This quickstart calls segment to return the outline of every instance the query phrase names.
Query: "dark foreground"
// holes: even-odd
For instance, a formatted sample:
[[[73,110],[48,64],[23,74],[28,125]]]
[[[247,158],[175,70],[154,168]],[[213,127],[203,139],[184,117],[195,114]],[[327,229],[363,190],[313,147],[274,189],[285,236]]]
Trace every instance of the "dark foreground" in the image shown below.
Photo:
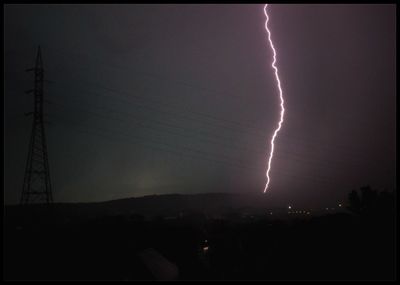
[[[341,280],[345,279],[364,280],[395,280],[395,255],[393,217],[361,217],[343,213],[281,221],[262,216],[221,218],[212,218],[197,214],[180,217],[145,219],[138,215],[106,217],[84,220],[63,218],[59,220],[50,214],[55,209],[25,211],[19,215],[15,214],[8,215],[6,210],[4,256],[5,280],[88,280],[134,280],[169,279],[192,280],[297,280],[301,279],[314,280]],[[158,255],[150,254],[143,258],[146,249],[150,249]]]

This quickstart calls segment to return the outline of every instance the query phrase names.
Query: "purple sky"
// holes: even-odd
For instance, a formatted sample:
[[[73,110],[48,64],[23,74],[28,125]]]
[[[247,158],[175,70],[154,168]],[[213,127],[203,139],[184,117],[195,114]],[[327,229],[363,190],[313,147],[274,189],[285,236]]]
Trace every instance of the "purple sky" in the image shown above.
[[[263,191],[270,138],[279,118],[279,97],[271,66],[272,54],[264,27],[263,5],[5,5],[5,203],[16,203],[20,197],[32,119],[22,115],[32,109],[32,97],[23,92],[33,87],[32,75],[23,71],[34,64],[37,44],[42,46],[46,80],[45,97],[53,103],[45,106],[51,124],[47,129],[50,167],[55,200],[60,202],[97,201],[152,194],[173,193],[230,192],[258,193]],[[272,36],[278,55],[278,66],[286,103],[285,122],[275,142],[276,148],[271,172],[270,195],[296,203],[322,204],[345,199],[348,192],[366,184],[383,189],[393,190],[395,186],[395,117],[396,111],[395,54],[395,5],[273,5],[269,7]]]

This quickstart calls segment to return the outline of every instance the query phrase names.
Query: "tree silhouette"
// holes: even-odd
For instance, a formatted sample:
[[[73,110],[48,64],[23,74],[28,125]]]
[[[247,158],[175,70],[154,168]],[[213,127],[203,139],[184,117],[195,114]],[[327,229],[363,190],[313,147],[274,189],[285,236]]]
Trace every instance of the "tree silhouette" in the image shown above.
[[[348,198],[349,204],[348,209],[352,212],[358,214],[360,214],[361,210],[361,200],[359,196],[357,191],[353,190],[353,191],[349,193]]]
[[[392,214],[394,213],[394,198],[392,193],[385,191],[378,192],[378,191],[373,189],[369,186],[364,186],[360,188],[361,195],[356,191],[354,190],[349,193],[348,198],[349,205],[348,208],[351,212],[365,216],[369,216],[371,215],[378,216]]]

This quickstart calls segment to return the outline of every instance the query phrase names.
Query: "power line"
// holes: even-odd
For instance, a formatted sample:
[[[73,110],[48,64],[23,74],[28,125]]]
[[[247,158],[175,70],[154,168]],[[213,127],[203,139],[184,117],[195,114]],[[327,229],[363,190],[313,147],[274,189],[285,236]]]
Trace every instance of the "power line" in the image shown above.
[[[112,133],[112,135],[122,136],[130,139],[131,142],[135,143],[142,144],[146,147],[148,147],[163,151],[179,154],[183,154],[170,149],[170,147],[174,148],[178,145],[173,145],[153,140],[150,140],[146,138],[121,132],[117,132],[108,130],[104,128],[92,127],[89,128],[72,123],[57,115],[53,116],[60,122],[69,125],[73,125],[78,128],[88,129],[92,132],[93,129],[107,132]],[[200,150],[182,146],[177,147],[182,148],[182,149],[202,156],[195,156],[195,158],[198,158],[219,163],[223,163],[231,165],[236,167],[249,169],[253,170],[257,170],[257,168],[245,167],[241,163],[229,161],[230,158],[225,157],[221,157],[223,160],[217,160],[213,158],[209,158],[209,156],[216,157],[220,157],[219,155],[208,153]],[[109,139],[111,137],[104,137]]]
[[[261,151],[247,149],[243,147],[238,147],[231,144],[227,144],[226,141],[224,142],[200,138],[202,139],[195,138],[196,141],[202,141],[214,144],[222,145],[226,148],[233,148],[238,150],[242,150],[263,156],[265,156],[265,152]],[[70,107],[63,104],[55,103],[56,106],[60,106],[69,108],[73,110],[79,109],[84,111],[86,115],[87,114],[94,116],[99,117],[102,119],[118,121],[125,123],[127,123],[126,120],[112,117],[92,111],[86,108],[78,107]],[[193,136],[189,136],[185,134],[177,133],[164,129],[158,129],[151,126],[150,127],[145,125],[139,121],[136,121],[136,123],[144,128],[152,130],[157,132],[157,133],[161,132],[165,133],[179,136],[185,138],[191,138],[192,140]],[[293,156],[294,152],[285,153]],[[311,159],[311,161],[315,161],[315,159]],[[129,122],[130,125],[133,122]],[[293,160],[293,157],[289,158]],[[294,158],[298,160],[298,158]],[[318,161],[319,163],[322,161]],[[299,157],[298,155],[295,156]],[[307,160],[302,160],[305,161]]]
[[[292,161],[292,160],[303,161],[303,163],[311,164],[309,163],[317,160],[310,160],[309,158],[305,159],[299,159],[299,157],[293,158],[293,155],[289,153],[289,160]],[[208,154],[214,157],[217,157],[221,155],[219,154],[211,154],[202,152],[204,153],[202,154]],[[331,168],[335,168],[335,170],[337,170],[339,169],[331,166],[333,165],[329,164],[325,164]],[[107,116],[101,115],[102,118],[109,119],[109,117]],[[95,115],[99,113],[96,113],[89,111],[89,113]],[[231,158],[224,156],[223,159],[227,159],[230,160]],[[246,162],[247,165],[250,165],[254,162]],[[177,147],[179,145],[174,145],[174,147]],[[320,163],[321,161],[319,160],[316,162]],[[319,167],[322,165],[318,164],[318,168]],[[198,152],[198,150],[194,150],[197,152]],[[194,149],[189,149],[192,150]],[[127,135],[126,133],[125,135]],[[315,178],[315,175],[314,176]]]
[[[216,128],[221,127],[224,132],[229,131],[234,131],[238,132],[239,130],[237,128],[233,128],[228,126],[218,126],[211,124],[213,123],[203,121],[198,119],[194,119],[188,116],[183,115],[176,112],[176,109],[172,112],[167,112],[158,108],[153,108],[155,107],[144,105],[139,105],[141,108],[148,109],[156,112],[183,118],[185,120],[189,120],[199,122],[206,125]],[[299,143],[305,144],[308,145],[304,141],[300,141],[299,138],[297,138],[293,136],[289,136],[290,140],[285,137],[288,135],[283,134],[283,137],[279,139],[281,139],[289,141],[295,140]],[[266,141],[267,139],[266,137],[262,136],[258,133],[252,132],[246,129],[242,129],[239,131],[246,133],[254,134],[258,136],[259,136],[262,141]],[[87,91],[97,96],[110,96],[108,95],[100,94],[96,92],[91,91]],[[137,105],[139,104],[127,100],[117,99],[124,102],[129,103],[133,103]],[[336,146],[337,149],[342,148],[342,153],[346,147],[339,145]],[[327,149],[327,147],[323,145],[319,144],[318,143],[318,147]],[[354,157],[355,157],[354,151],[350,154]],[[123,95],[121,96],[128,97],[130,96]],[[218,137],[218,135],[214,135],[212,136]],[[308,144],[311,145],[313,144]]]
[[[90,61],[100,63],[100,67],[108,66],[112,66],[113,69],[124,71],[129,71],[129,74],[133,72],[137,75],[140,75],[153,78],[157,80],[165,80],[169,83],[173,83],[192,87],[192,88],[206,91],[214,93],[222,94],[223,93],[220,91],[211,90],[202,86],[198,86],[187,83],[187,82],[168,79],[162,76],[147,72],[134,71],[130,68],[104,62],[94,58],[92,55],[84,55],[82,54],[78,55],[75,51],[75,53],[57,48],[51,47],[48,51],[53,52],[64,54],[71,56],[71,55],[80,57],[80,58],[84,57]],[[355,116],[352,116],[348,114],[341,114],[341,116],[346,116],[354,119]],[[235,97],[231,96],[227,97],[226,98],[234,99]],[[82,66],[82,61],[79,61],[79,66]],[[209,114],[202,114],[209,117]],[[370,122],[364,121],[367,125]],[[89,68],[93,68],[92,66],[88,66]],[[228,101],[223,103],[225,104],[230,101]],[[259,132],[260,135],[265,135],[263,134]],[[240,123],[239,121],[235,123]],[[248,123],[251,125],[251,122]],[[356,118],[360,119],[359,117]],[[343,146],[346,147],[348,146]]]
[[[128,141],[135,144],[141,144],[145,147],[160,151],[174,154],[180,157],[187,157],[198,160],[198,159],[225,165],[226,166],[234,167],[234,168],[247,171],[250,173],[254,174],[254,171],[260,172],[258,168],[235,164],[228,161],[223,161],[214,159],[206,158],[203,154],[200,156],[190,153],[189,154],[176,151],[170,149],[160,148],[159,145],[166,146],[157,142],[150,142],[154,145],[149,145],[148,141],[142,141],[139,139],[132,140],[132,138],[128,135],[114,132],[112,137],[105,135],[101,133],[95,132],[94,133],[92,129],[103,131],[106,129],[102,128],[86,128],[82,126],[74,126],[82,130],[73,130],[75,131],[91,135],[94,135],[108,139],[112,141],[119,141],[125,143]],[[287,177],[293,177],[308,182],[312,181],[321,184],[328,184],[332,185],[338,182],[325,177],[298,175],[285,171],[283,174]],[[66,121],[62,118],[58,117],[58,121],[60,121],[65,124],[69,125],[72,123]],[[123,140],[115,138],[115,134],[122,136],[128,139]],[[194,150],[195,154],[199,151]],[[190,150],[190,147],[185,149]],[[281,173],[283,171],[278,171]]]
[[[115,93],[116,92],[121,92],[121,91],[116,89],[103,86],[100,87],[104,89]],[[245,125],[246,124],[242,124],[239,122],[237,122],[229,120],[224,120],[223,118],[224,122],[229,122],[229,123]],[[220,120],[220,118],[216,118],[212,116],[212,118],[216,120]],[[228,128],[236,131],[237,129],[232,128]],[[134,97],[137,98],[143,99],[143,97]],[[207,114],[206,117],[210,118]],[[126,94],[129,94],[125,92],[123,92]],[[201,122],[203,123],[203,121],[198,121]],[[216,127],[214,124],[213,127]],[[187,119],[190,117],[186,117]],[[226,126],[224,126],[225,128],[226,130]],[[131,97],[130,95],[129,97]]]
[[[245,129],[244,132],[258,135],[264,141],[267,139],[265,134],[261,134],[261,132],[254,132],[247,129]],[[151,108],[156,111],[165,113],[168,115],[177,115],[168,112],[162,111],[153,107],[145,106],[141,105],[142,108]],[[115,93],[116,92],[120,92],[118,93],[122,92],[113,88],[107,88],[109,87],[100,86],[104,89]],[[223,122],[228,122],[230,123],[242,125],[247,127],[247,125],[240,122],[236,122],[231,120],[226,120]],[[348,147],[349,146],[345,146],[337,145],[334,147],[338,149],[342,148],[344,149],[340,152],[343,152],[345,148],[347,151]],[[236,129],[231,127],[223,126],[224,130],[228,130],[239,131]],[[133,98],[136,99],[147,99],[140,96],[137,96]],[[352,151],[351,156],[354,157],[356,156],[357,152]],[[289,136],[291,142],[293,139],[298,140],[298,138],[294,138],[293,136]],[[193,119],[189,117],[184,115],[183,114],[185,120],[188,119]],[[318,144],[319,148],[325,148],[326,150],[326,146],[321,146],[321,144]],[[209,114],[202,114],[204,116],[210,118]],[[286,140],[286,135],[285,135],[280,139]],[[203,124],[206,122],[202,121],[196,120],[199,122]],[[197,112],[196,113],[198,116],[202,113]],[[132,96],[129,92],[130,96],[128,97],[132,99]],[[302,141],[299,143],[306,144],[304,143],[306,142]],[[216,126],[211,124],[212,127],[218,127]],[[217,120],[219,120],[216,118],[212,118]],[[129,93],[123,92],[127,94]],[[181,113],[180,116],[182,117]]]
[[[238,99],[231,95],[229,96],[225,96],[227,95],[220,91],[211,90],[202,86],[196,86],[183,81],[173,80],[165,78],[162,76],[147,72],[131,71],[133,69],[119,65],[107,63],[103,61],[102,62],[95,58],[91,55],[82,55],[81,53],[80,58],[84,57],[90,61],[99,63],[101,67],[108,66],[115,69],[126,72],[127,71],[130,73],[134,72],[136,75],[140,75],[153,78],[156,80],[164,80],[170,83],[188,86],[192,88],[218,94],[224,95],[225,98],[234,99]],[[78,55],[68,51],[57,49],[59,53],[67,54],[69,55],[73,54],[76,56]],[[344,114],[340,113],[340,116],[350,118],[354,120],[355,116],[343,113]],[[360,120],[366,124],[368,124],[371,122]],[[79,65],[81,66],[83,62],[79,61]],[[90,68],[94,68],[92,66],[86,65]],[[224,101],[224,105],[228,102]],[[360,119],[358,116],[357,118],[359,121]],[[303,107],[306,104],[302,104]],[[388,124],[383,123],[387,126]],[[208,114],[203,114],[206,115]]]
[[[225,143],[231,139],[226,137],[214,134],[210,134],[206,132],[202,132],[197,130],[195,135],[199,135],[201,133],[207,135],[211,135],[214,139],[208,139],[201,138],[195,140],[206,141],[212,143],[223,145],[226,147],[238,149],[249,152],[257,153],[261,155],[265,155],[264,150],[260,147],[258,151],[248,149],[234,145],[231,143],[229,144]],[[190,129],[175,125],[162,122],[152,119],[147,119],[150,121],[160,125],[174,128],[183,130],[186,132],[193,133],[193,129]],[[164,129],[159,130],[152,127],[147,126],[139,121],[134,122],[143,127],[157,131],[166,132],[170,134],[177,135],[183,137],[189,138],[193,138],[193,136],[189,136],[178,133],[171,132]],[[132,113],[121,112],[102,107],[100,109],[92,104],[92,108],[94,107],[98,109],[105,110],[109,112],[117,113],[119,115],[127,115],[135,118],[136,120],[139,116],[136,116]],[[124,120],[108,117],[103,114],[96,113],[84,108],[80,107],[74,107],[82,110],[88,113],[105,118],[110,118],[117,121],[122,121]],[[329,160],[323,160],[325,161],[318,160],[319,163],[333,164],[340,163],[335,161]],[[279,152],[287,153],[299,157],[297,153],[285,151],[280,150]],[[316,161],[315,159],[312,159],[313,155],[308,155],[306,159]],[[219,137],[222,141],[215,140],[215,138],[218,139]],[[354,162],[350,164],[354,164]],[[361,166],[362,165],[356,165]]]

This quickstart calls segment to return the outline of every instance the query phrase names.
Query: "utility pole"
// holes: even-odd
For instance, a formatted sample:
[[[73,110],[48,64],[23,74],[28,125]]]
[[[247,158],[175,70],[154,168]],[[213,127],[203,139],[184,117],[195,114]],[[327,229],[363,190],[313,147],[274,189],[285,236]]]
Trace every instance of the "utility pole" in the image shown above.
[[[39,45],[37,54],[35,67],[26,70],[27,72],[34,71],[34,89],[25,92],[34,94],[34,111],[26,114],[27,115],[33,115],[33,122],[29,146],[28,156],[26,166],[22,193],[20,201],[21,204],[27,204],[36,202],[49,204],[53,202],[49,170],[48,157],[43,116],[43,91],[44,73],[40,46]]]

